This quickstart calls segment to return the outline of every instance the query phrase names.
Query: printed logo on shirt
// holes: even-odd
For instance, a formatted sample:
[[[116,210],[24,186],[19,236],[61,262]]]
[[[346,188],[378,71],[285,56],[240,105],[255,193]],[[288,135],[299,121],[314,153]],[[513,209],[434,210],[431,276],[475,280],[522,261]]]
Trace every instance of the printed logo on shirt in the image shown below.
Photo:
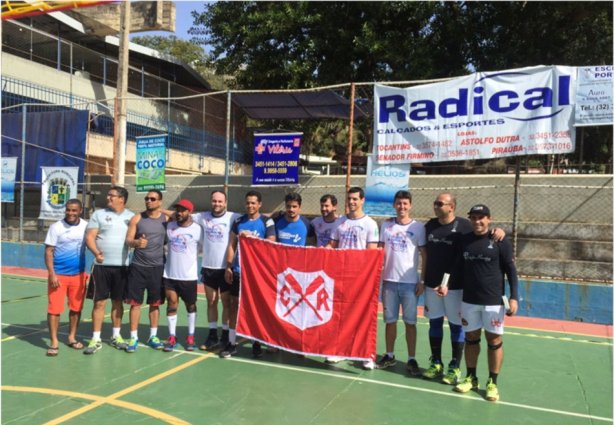
[[[396,252],[407,252],[408,246],[407,238],[403,232],[399,232],[389,237],[389,243],[392,250]]]
[[[192,235],[186,234],[181,234],[177,235],[172,235],[169,242],[170,249],[175,252],[186,252],[190,240],[192,240]]]
[[[209,241],[214,242],[219,242],[223,241],[226,233],[224,227],[227,225],[223,224],[219,224],[209,220],[205,220],[205,233]]]

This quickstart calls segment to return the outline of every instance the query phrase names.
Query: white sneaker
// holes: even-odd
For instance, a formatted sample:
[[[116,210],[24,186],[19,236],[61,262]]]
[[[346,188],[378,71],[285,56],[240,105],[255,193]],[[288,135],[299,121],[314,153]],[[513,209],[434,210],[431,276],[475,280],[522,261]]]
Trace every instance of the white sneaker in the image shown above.
[[[364,361],[363,364],[363,369],[368,370],[373,370],[375,367],[375,363],[371,358],[370,360]]]
[[[326,357],[325,362],[330,364],[334,364],[339,362],[343,359],[341,357],[335,356],[328,356],[330,357]]]

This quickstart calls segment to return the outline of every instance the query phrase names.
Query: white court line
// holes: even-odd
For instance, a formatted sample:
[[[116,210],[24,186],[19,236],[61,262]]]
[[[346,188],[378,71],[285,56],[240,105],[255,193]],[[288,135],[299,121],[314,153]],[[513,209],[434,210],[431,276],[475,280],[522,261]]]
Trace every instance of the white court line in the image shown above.
[[[329,377],[373,384],[422,392],[458,398],[480,402],[493,403],[482,398],[472,397],[465,395],[452,392],[446,392],[407,385],[392,383],[354,376],[349,376],[333,373],[306,369],[288,366],[232,357],[229,359],[222,359],[238,362],[293,371]],[[510,406],[528,410],[532,410],[588,419],[608,422],[612,422],[612,418],[603,417],[554,409],[502,401],[497,401],[496,404]]]

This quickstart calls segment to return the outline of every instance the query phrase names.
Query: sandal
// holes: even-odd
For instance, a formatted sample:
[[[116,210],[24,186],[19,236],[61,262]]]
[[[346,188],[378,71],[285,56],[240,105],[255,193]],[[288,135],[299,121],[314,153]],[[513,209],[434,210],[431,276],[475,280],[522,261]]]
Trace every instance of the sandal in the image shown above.
[[[68,342],[67,345],[71,348],[72,348],[76,350],[80,350],[84,348],[84,345],[79,341],[75,341],[71,342]]]
[[[46,353],[46,356],[50,357],[54,357],[58,355],[59,351],[59,347],[49,347]]]

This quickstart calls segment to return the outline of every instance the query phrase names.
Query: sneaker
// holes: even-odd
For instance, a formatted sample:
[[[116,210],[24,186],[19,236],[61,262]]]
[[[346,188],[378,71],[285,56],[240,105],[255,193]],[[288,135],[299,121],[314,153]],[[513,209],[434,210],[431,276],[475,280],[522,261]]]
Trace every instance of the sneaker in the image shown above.
[[[204,351],[205,350],[210,350],[214,348],[220,344],[220,342],[218,339],[216,330],[210,330],[208,337],[204,343],[199,346],[199,349]]]
[[[495,401],[499,400],[499,395],[497,385],[493,382],[491,378],[489,378],[487,382],[486,389],[486,400],[491,401]]]
[[[362,367],[365,370],[373,370],[375,367],[375,362],[371,359],[368,360],[363,362]]]
[[[147,342],[147,345],[152,348],[158,350],[159,350],[163,349],[164,345],[157,336],[151,336]]]
[[[177,346],[178,345],[175,336],[169,336],[167,340],[164,345],[163,351],[166,352],[172,352]]]
[[[339,363],[342,359],[341,357],[335,356],[330,356],[325,358],[325,362],[329,364],[334,364]]]
[[[87,347],[83,352],[86,355],[91,355],[95,353],[101,349],[102,348],[102,344],[100,340],[97,340],[91,339]]]
[[[134,353],[136,350],[138,346],[138,339],[136,338],[131,338],[129,341],[125,350],[128,353]]]
[[[263,353],[262,347],[260,343],[256,341],[255,341],[252,346],[252,353],[254,358],[258,358],[262,357]]]
[[[237,354],[237,344],[233,344],[229,342],[228,342],[223,351],[219,354],[220,358],[229,358]]]
[[[186,341],[185,350],[188,351],[194,351],[196,347],[195,340],[193,335],[189,335],[186,337]]]
[[[121,337],[121,335],[116,336],[118,337],[113,337],[110,344],[115,348],[120,350],[124,350],[126,349],[128,345],[125,340]]]
[[[429,368],[425,371],[422,374],[423,377],[427,379],[434,379],[442,375],[443,373],[443,365],[441,362],[433,361],[431,357],[431,364]]]
[[[454,391],[461,393],[466,393],[472,390],[473,389],[478,389],[479,385],[478,378],[474,376],[467,376],[466,378],[459,383],[454,387]],[[496,391],[496,387],[495,385],[495,389]]]
[[[451,385],[456,385],[460,382],[461,374],[461,370],[453,364],[452,364],[450,365],[449,365],[448,369],[445,375],[443,376],[442,381],[443,383]]]
[[[222,334],[220,339],[220,343],[223,347],[224,346],[229,343],[229,331],[227,328],[226,330],[222,330]]]
[[[421,371],[416,360],[414,359],[410,359],[407,364],[407,368],[409,372],[410,375],[416,377],[421,376]]]
[[[377,361],[376,365],[378,369],[384,369],[388,367],[394,366],[396,364],[396,360],[394,355],[392,356],[386,354],[378,361]]]

